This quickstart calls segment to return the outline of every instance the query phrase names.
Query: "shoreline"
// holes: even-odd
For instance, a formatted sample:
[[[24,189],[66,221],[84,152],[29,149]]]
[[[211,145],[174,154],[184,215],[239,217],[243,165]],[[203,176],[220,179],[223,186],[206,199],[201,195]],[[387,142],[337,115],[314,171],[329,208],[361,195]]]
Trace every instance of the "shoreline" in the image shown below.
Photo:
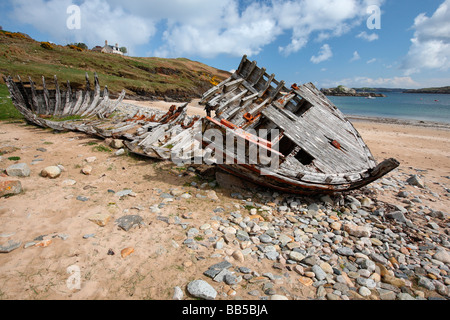
[[[403,119],[379,117],[359,116],[357,115],[345,115],[351,122],[369,122],[386,124],[413,126],[431,128],[437,129],[450,130],[450,124],[438,122],[428,121],[423,120]]]
[[[445,123],[421,120],[405,119],[392,118],[380,117],[375,117],[354,115],[350,115],[344,114],[345,117],[352,122],[368,122],[385,124],[402,125],[421,127],[439,129],[450,130],[450,123]],[[172,105],[182,105],[184,102],[176,102],[154,101],[145,101],[129,100],[127,99],[122,102],[129,104],[141,106],[163,110],[167,110]],[[188,105],[188,115],[194,115],[205,116],[206,114],[203,108],[199,103],[200,99],[193,99]]]

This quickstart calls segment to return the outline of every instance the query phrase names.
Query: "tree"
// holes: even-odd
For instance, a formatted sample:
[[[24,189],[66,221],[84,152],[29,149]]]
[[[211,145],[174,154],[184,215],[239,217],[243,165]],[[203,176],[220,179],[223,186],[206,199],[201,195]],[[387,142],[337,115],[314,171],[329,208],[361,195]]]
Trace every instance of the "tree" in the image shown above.
[[[120,49],[119,49],[123,54],[127,54],[127,48],[125,47],[120,47]]]
[[[76,45],[76,46],[85,50],[88,50],[88,46],[84,43],[78,43],[74,45]]]

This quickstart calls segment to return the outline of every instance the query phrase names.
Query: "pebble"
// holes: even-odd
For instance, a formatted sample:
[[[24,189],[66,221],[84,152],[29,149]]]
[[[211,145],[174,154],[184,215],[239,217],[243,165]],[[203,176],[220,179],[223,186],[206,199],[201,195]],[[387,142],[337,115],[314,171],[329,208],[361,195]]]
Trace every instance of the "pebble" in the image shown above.
[[[0,245],[0,253],[9,253],[15,250],[20,247],[22,243],[21,241],[9,240],[8,242],[2,245]]]
[[[90,175],[92,173],[93,169],[93,167],[89,165],[85,165],[81,170],[81,174],[82,173],[85,175]]]
[[[351,248],[345,247],[341,247],[337,249],[337,251],[340,255],[347,256],[353,256],[354,254],[353,250]]]
[[[89,157],[84,160],[88,163],[92,163],[96,161],[98,159],[94,156],[90,157]]]
[[[72,186],[76,184],[77,182],[75,180],[71,179],[67,179],[62,182],[62,186]]]
[[[124,147],[123,141],[119,139],[113,139],[110,144],[110,148],[111,147],[115,149],[120,149]]]
[[[425,188],[425,184],[421,178],[417,175],[412,175],[406,182],[409,184],[413,186],[416,186],[420,188]]]
[[[134,248],[130,247],[126,248],[125,248],[121,250],[121,257],[124,258],[128,256],[134,252]]]
[[[217,297],[217,292],[210,284],[203,280],[195,280],[191,282],[190,282],[187,287],[187,291],[193,296],[199,298],[207,300],[213,300]]]
[[[361,238],[362,237],[370,237],[370,232],[366,227],[354,225],[352,224],[348,224],[344,225],[344,230],[350,234],[350,235]]]
[[[181,288],[177,286],[174,289],[174,294],[172,299],[175,300],[182,300],[184,295],[184,294]]]
[[[126,189],[119,191],[115,193],[115,196],[121,198],[119,197],[123,197],[133,195],[133,191],[130,189]]]
[[[299,252],[295,251],[291,251],[289,255],[289,257],[290,259],[298,262],[302,261],[305,257],[304,255],[303,255]]]
[[[361,296],[366,297],[370,296],[372,294],[371,290],[366,287],[363,286],[359,288],[358,292]]]
[[[450,265],[450,254],[444,249],[440,249],[442,250],[438,250],[433,256],[433,259],[435,259],[444,263],[448,265]]]
[[[120,149],[118,150],[113,154],[116,156],[120,156],[125,154],[126,153],[124,149]]]
[[[237,250],[232,253],[232,257],[238,262],[243,263],[245,260],[244,256],[242,252],[243,251]]]
[[[25,163],[17,163],[19,164],[14,164],[6,168],[6,172],[8,176],[21,177],[29,177],[31,172],[31,171],[27,164]]]
[[[138,227],[145,224],[142,217],[138,215],[127,215],[122,217],[115,220],[115,224],[119,227],[125,231],[129,231],[131,228]]]
[[[101,227],[103,227],[107,225],[107,224],[110,220],[112,218],[111,215],[110,215],[106,213],[101,213],[93,215],[92,216],[88,218],[88,219]]]
[[[313,272],[315,276],[319,281],[324,280],[327,278],[326,274],[322,269],[320,266],[316,265],[315,264],[312,268],[312,272]]]
[[[62,173],[61,169],[57,166],[50,166],[43,169],[40,174],[43,177],[49,177],[47,178],[53,179],[58,178],[61,174]]]

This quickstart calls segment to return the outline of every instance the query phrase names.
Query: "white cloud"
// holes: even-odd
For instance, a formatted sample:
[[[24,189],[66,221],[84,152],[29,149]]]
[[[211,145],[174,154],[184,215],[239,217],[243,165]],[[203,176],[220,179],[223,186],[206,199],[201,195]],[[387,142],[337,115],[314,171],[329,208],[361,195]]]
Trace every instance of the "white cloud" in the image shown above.
[[[334,37],[338,37],[363,24],[368,17],[366,9],[371,4],[381,5],[385,0],[245,0],[224,0],[220,1],[202,0],[145,0],[37,0],[32,2],[28,0],[9,0],[13,9],[13,17],[20,22],[30,24],[43,33],[49,34],[57,41],[78,41],[85,42],[90,46],[101,44],[107,39],[113,43],[118,42],[130,48],[149,43],[156,33],[161,34],[151,51],[154,55],[169,56],[198,55],[204,57],[214,57],[220,54],[236,56],[258,54],[266,46],[272,43],[283,34],[290,36],[289,40],[281,44],[278,51],[285,56],[298,52],[312,39],[321,42]],[[82,29],[74,31],[66,28],[66,8],[74,2],[79,5],[82,11]]]
[[[120,7],[111,7],[106,0],[84,0],[79,6],[81,10],[81,28],[78,30],[68,30],[66,22],[68,18],[67,9],[73,2],[70,0],[36,0],[31,2],[27,0],[17,0],[13,2],[13,10],[12,14],[14,18],[23,23],[31,25],[40,31],[51,36],[53,41],[63,44],[71,42],[84,42],[90,47],[97,45],[103,45],[106,39],[112,44],[117,43],[127,47],[131,55],[135,46],[148,43],[150,39],[156,32],[154,21],[135,16],[126,12]]]
[[[353,56],[350,60],[350,62],[356,61],[361,59],[360,55],[359,55],[358,51],[355,51],[353,54]]]
[[[316,0],[284,1],[274,0],[273,9],[281,27],[285,30],[291,30],[292,34],[291,41],[288,45],[279,48],[280,53],[287,55],[297,52],[305,46],[311,36],[318,32],[316,40],[321,41],[334,37],[338,37],[348,32],[356,26],[361,24],[366,15],[366,11],[370,1],[358,0]],[[375,4],[381,4],[382,1],[375,1]],[[373,4],[373,0],[369,4]]]
[[[364,31],[360,33],[355,37],[360,38],[366,40],[370,42],[374,41],[379,39],[379,36],[375,33],[373,33],[369,35],[367,32]]]
[[[377,60],[378,59],[374,58],[369,60],[368,59],[367,64],[371,64],[377,61]]]
[[[232,0],[222,2],[205,14],[200,7],[196,19],[168,19],[168,29],[164,32],[163,40],[165,44],[156,50],[155,54],[174,56],[186,54],[196,54],[206,57],[213,57],[219,54],[227,54],[237,56],[245,54],[251,55],[258,54],[264,46],[273,42],[282,32],[273,15],[271,8],[262,3],[254,2],[240,12],[237,2]]]
[[[316,56],[312,56],[310,60],[315,64],[317,64],[324,61],[329,60],[333,55],[332,51],[329,45],[328,44],[324,44],[321,48],[318,55]]]
[[[335,87],[339,85],[343,85],[349,87],[357,88],[364,87],[375,87],[398,88],[417,88],[422,86],[410,77],[402,77],[384,78],[380,77],[378,78],[362,77],[358,76],[351,78],[347,78],[336,81],[325,81],[323,84],[324,87]]]
[[[402,69],[405,70],[405,74],[408,75],[421,72],[421,70],[426,69],[446,71],[450,69],[450,0],[445,0],[430,18],[424,12],[415,18],[413,28],[416,30],[413,39],[411,39],[411,46],[407,55],[403,62]]]

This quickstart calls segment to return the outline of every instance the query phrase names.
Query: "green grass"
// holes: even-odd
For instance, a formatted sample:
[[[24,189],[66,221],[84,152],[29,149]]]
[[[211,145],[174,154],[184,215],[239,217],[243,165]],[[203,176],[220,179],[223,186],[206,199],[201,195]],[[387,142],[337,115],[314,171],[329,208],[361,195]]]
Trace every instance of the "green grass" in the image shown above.
[[[60,117],[52,117],[48,118],[48,120],[56,122],[60,122],[72,120],[81,120],[85,118],[79,115],[70,115],[72,116]]]
[[[92,148],[93,151],[103,152],[107,152],[109,153],[113,151],[109,148],[105,146],[101,145],[97,145]]]
[[[24,118],[21,114],[14,106],[10,98],[9,97],[9,92],[5,84],[0,84],[0,121],[22,120]]]
[[[41,47],[39,42],[29,39],[19,39],[7,37],[0,31],[0,73],[6,76],[10,75],[15,77],[19,74],[24,81],[28,81],[29,75],[38,87],[42,85],[41,77],[45,76],[49,87],[53,85],[53,76],[57,75],[61,87],[65,85],[66,80],[70,80],[72,88],[76,91],[85,87],[85,73],[88,72],[93,86],[93,73],[97,71],[102,89],[106,84],[111,93],[119,94],[124,88],[130,95],[163,96],[197,97],[212,86],[211,82],[214,77],[223,80],[229,76],[228,72],[222,71],[197,62],[185,59],[146,58],[123,56],[87,51],[79,52],[64,46],[55,45],[53,50],[47,50]]]

